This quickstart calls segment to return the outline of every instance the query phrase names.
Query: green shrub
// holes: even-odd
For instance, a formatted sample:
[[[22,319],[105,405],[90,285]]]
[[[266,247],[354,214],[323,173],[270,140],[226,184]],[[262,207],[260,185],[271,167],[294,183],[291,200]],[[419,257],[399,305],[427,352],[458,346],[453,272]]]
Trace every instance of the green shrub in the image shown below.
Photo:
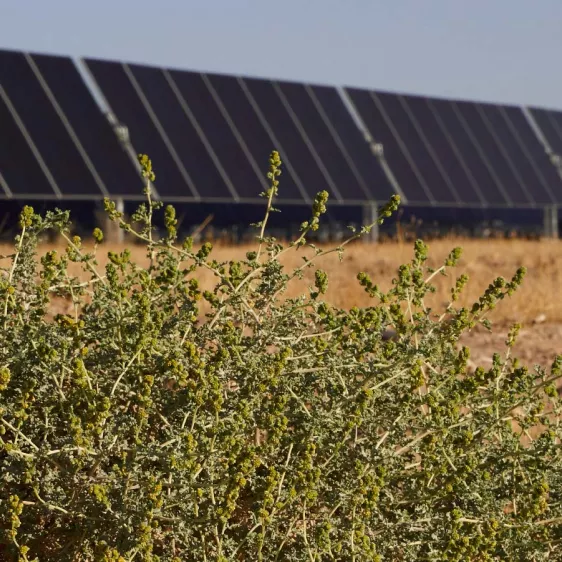
[[[161,206],[150,198],[151,164],[141,158],[147,180],[147,201],[133,217],[134,230],[108,201],[106,207],[112,219],[145,243],[150,264],[146,269],[131,262],[130,252],[111,253],[105,271],[99,270],[94,252],[83,251],[79,238],[69,236],[69,213],[58,211],[40,218],[29,206],[22,211],[14,253],[0,277],[0,559],[30,561],[266,561],[561,560],[562,484],[560,405],[555,385],[562,368],[560,356],[549,373],[538,367],[532,373],[509,355],[518,327],[510,332],[505,355],[495,354],[491,369],[467,370],[469,350],[458,346],[460,334],[485,321],[488,312],[521,284],[523,269],[509,281],[497,278],[471,310],[455,304],[467,278],[459,276],[448,307],[437,314],[423,304],[434,276],[446,273],[460,258],[457,248],[436,272],[426,267],[427,245],[417,240],[412,261],[399,269],[391,290],[385,294],[362,272],[357,280],[373,298],[373,306],[342,311],[322,300],[329,280],[319,268],[309,293],[293,299],[283,297],[287,285],[329,252],[319,250],[297,270],[287,272],[280,263],[282,253],[301,249],[325,212],[326,192],[320,193],[298,239],[285,248],[264,232],[278,186],[279,156],[271,154],[266,216],[259,228],[257,248],[243,260],[218,263],[212,259],[210,243],[194,251],[191,239],[177,244],[174,209],[165,208],[166,237],[154,240],[151,215]],[[47,229],[56,229],[69,243],[64,256],[49,251],[36,262],[37,242]],[[74,304],[71,315],[51,315],[53,297],[64,297]],[[195,274],[202,267],[216,275],[214,291],[203,291]],[[69,275],[70,263],[81,264],[89,282]],[[392,325],[397,338],[384,342],[380,334]],[[382,219],[397,208],[396,198],[381,210]],[[200,322],[201,299],[207,301],[210,313]],[[104,236],[95,229],[96,248]]]

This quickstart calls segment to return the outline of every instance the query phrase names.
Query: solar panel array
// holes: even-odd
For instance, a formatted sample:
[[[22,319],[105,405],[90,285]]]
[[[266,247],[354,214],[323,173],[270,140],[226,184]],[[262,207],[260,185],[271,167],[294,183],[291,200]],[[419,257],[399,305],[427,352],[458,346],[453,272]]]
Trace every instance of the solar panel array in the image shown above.
[[[150,155],[157,167],[156,189],[160,197],[181,200],[257,201],[259,193],[267,188],[266,169],[269,155],[273,149],[279,150],[285,165],[280,201],[296,203],[310,202],[320,189],[327,189],[339,203],[360,203],[370,200],[387,200],[393,192],[391,185],[352,119],[336,89],[299,84],[172,70],[87,59],[86,64],[112,110],[128,126],[136,149]]]
[[[265,177],[270,150],[279,149],[284,165],[279,201],[291,204],[309,203],[319,190],[326,189],[336,203],[352,205],[386,201],[396,191],[412,206],[537,208],[562,205],[562,179],[552,161],[551,153],[562,155],[562,112],[402,95],[348,88],[343,90],[324,86],[183,71],[91,59],[83,63],[112,114],[127,127],[132,150],[150,155],[157,173],[155,187],[159,198],[172,201],[259,202],[258,194],[269,186]],[[117,198],[136,199],[143,198],[138,168],[99,107],[72,59],[0,50],[0,196],[4,198],[53,198],[99,199],[107,195]]]
[[[431,204],[449,206],[532,207],[562,204],[562,182],[521,107],[462,102],[374,92],[355,89],[346,89],[348,95],[372,137],[384,146],[384,155],[404,192],[408,203],[415,205]]]

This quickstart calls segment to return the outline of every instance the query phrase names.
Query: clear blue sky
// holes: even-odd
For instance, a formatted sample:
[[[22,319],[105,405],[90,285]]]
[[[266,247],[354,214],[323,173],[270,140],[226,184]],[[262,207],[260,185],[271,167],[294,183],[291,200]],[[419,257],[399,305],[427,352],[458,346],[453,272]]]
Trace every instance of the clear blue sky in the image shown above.
[[[269,77],[488,101],[541,105],[562,109],[562,0],[280,0],[276,2],[259,0],[93,0],[0,0],[0,47],[75,56],[92,56],[190,69]]]

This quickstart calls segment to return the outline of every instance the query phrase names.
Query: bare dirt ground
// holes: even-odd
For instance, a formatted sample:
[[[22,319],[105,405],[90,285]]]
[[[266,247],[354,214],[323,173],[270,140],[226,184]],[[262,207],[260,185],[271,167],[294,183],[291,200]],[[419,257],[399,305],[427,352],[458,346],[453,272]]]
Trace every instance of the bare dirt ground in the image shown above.
[[[471,360],[477,365],[488,365],[494,352],[504,353],[507,330],[515,321],[524,325],[513,354],[530,367],[536,364],[549,367],[557,353],[562,355],[562,300],[559,295],[562,279],[562,241],[445,239],[431,242],[429,246],[430,265],[438,268],[454,246],[461,246],[464,251],[459,265],[446,277],[439,276],[434,280],[438,291],[428,299],[427,304],[436,312],[442,312],[447,302],[456,277],[462,273],[468,274],[470,281],[461,300],[462,305],[470,306],[482,293],[491,281],[498,276],[511,277],[518,267],[525,266],[528,271],[523,285],[515,295],[500,303],[490,317],[494,325],[493,334],[479,328],[463,338],[463,343],[471,348]],[[319,260],[316,265],[327,271],[330,285],[325,299],[339,307],[366,306],[372,303],[356,280],[357,273],[364,270],[384,290],[389,289],[398,266],[412,259],[413,251],[411,243],[389,242],[375,245],[359,243],[347,246],[342,264],[334,253]],[[141,264],[146,262],[144,248],[128,244],[121,246],[102,244],[98,250],[98,260],[102,269],[107,259],[107,250],[120,251],[125,247],[131,247],[134,260]],[[241,258],[255,246],[217,246],[211,255],[220,261]],[[313,270],[306,272],[305,279],[294,284],[289,292],[289,296],[297,295],[313,283]],[[302,264],[303,250],[289,252],[282,261],[289,269]],[[213,285],[213,277],[207,270],[200,270],[198,276],[202,285],[209,287]],[[64,245],[57,244],[40,247],[40,254],[54,248],[64,253]],[[0,245],[0,256],[11,253],[14,249],[9,245]],[[6,260],[0,260],[0,267],[8,265]]]

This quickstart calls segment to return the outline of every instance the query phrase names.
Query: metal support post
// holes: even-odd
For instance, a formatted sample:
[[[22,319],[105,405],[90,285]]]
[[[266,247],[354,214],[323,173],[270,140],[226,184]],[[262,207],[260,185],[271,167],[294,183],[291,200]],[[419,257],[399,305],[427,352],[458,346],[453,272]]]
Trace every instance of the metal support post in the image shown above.
[[[365,235],[363,238],[364,243],[374,243],[378,241],[379,235],[378,212],[378,207],[375,202],[371,202],[366,204],[362,206],[363,212],[362,221],[364,225],[372,225],[372,228],[369,234]]]
[[[550,238],[557,239],[559,235],[558,208],[553,205],[544,208],[543,212],[543,216],[544,236]]]

